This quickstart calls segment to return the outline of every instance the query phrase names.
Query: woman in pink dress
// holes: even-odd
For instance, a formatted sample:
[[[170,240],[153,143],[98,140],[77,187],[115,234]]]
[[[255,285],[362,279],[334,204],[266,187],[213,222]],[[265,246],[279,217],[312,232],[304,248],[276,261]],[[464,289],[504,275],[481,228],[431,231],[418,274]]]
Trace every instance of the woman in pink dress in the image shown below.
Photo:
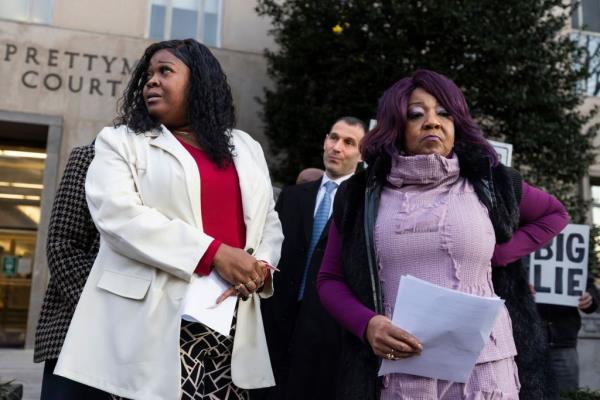
[[[516,345],[508,309],[502,309],[467,383],[460,383],[394,372],[378,380],[377,373],[381,359],[395,360],[418,356],[424,347],[419,339],[391,322],[400,276],[409,274],[437,285],[480,296],[493,297],[497,295],[492,278],[492,266],[521,273],[520,258],[541,247],[564,228],[568,221],[566,210],[555,198],[525,183],[518,172],[501,164],[495,152],[471,117],[462,92],[451,80],[432,71],[420,70],[390,87],[381,98],[377,118],[377,126],[362,142],[362,157],[370,165],[367,170],[357,174],[339,189],[334,208],[334,218],[318,282],[319,295],[324,306],[347,330],[340,370],[339,399],[518,399],[521,385],[515,357],[522,349]],[[520,376],[537,387],[528,388],[528,396],[544,396],[542,367],[532,372],[528,363]],[[525,363],[532,357],[543,357],[543,339],[533,327],[526,332],[537,354],[522,354]],[[534,309],[531,297],[526,293],[517,300],[525,305],[525,310]],[[538,321],[533,315],[515,322],[535,327]]]

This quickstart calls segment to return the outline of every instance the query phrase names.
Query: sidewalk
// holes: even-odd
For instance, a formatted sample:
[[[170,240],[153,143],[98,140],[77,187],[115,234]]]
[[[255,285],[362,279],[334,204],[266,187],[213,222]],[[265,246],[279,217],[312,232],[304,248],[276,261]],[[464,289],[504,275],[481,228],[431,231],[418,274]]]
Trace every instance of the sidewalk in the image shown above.
[[[33,350],[13,349],[0,349],[0,382],[13,380],[17,383],[23,384],[23,400],[39,400],[40,396],[43,368],[43,363],[37,364],[33,363]]]
[[[24,388],[23,400],[39,400],[40,396],[43,368],[43,363],[37,364],[33,363],[33,350],[11,349],[0,349],[0,382],[4,382],[10,380],[23,384]],[[600,390],[600,382],[598,378],[600,370],[600,365],[597,360],[600,360],[600,341],[584,337],[580,337],[578,349],[580,357],[580,383],[582,387],[586,386],[595,390]],[[596,321],[600,324],[600,315]],[[586,320],[592,319],[587,316]]]

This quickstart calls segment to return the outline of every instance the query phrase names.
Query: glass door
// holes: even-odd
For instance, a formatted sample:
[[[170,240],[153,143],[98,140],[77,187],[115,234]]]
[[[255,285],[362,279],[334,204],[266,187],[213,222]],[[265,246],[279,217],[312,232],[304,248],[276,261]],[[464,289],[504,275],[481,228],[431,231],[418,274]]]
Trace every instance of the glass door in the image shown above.
[[[31,284],[37,232],[40,219],[40,203],[43,186],[43,174],[46,155],[45,148],[0,144],[0,346],[5,347],[23,346],[25,339]]]

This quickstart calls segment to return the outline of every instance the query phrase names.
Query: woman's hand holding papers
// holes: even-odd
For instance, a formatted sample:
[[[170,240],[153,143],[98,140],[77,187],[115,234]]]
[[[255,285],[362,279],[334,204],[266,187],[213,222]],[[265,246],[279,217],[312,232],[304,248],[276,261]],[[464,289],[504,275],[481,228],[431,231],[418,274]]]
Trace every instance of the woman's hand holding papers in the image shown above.
[[[390,360],[405,358],[420,354],[422,350],[422,346],[418,339],[406,331],[394,325],[390,319],[382,315],[375,315],[369,322],[365,334],[366,339],[377,356]]]

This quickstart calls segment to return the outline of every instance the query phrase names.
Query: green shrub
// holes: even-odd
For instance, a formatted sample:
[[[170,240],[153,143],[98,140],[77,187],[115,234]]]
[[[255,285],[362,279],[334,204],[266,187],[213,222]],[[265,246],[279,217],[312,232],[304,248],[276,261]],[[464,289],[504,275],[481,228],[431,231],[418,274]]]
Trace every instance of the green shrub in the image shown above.
[[[490,138],[514,144],[513,162],[529,183],[542,188],[556,196],[567,206],[573,223],[584,223],[589,205],[579,194],[579,185],[594,157],[592,141],[597,132],[597,124],[588,125],[595,112],[585,112],[580,108],[583,101],[580,83],[589,76],[585,61],[589,55],[585,47],[564,30],[570,24],[571,2],[562,0],[425,0],[413,1],[391,0],[258,0],[257,12],[272,21],[271,33],[277,44],[276,49],[266,52],[269,74],[275,85],[266,90],[262,99],[265,130],[274,159],[274,177],[280,183],[292,183],[300,169],[307,167],[322,167],[322,141],[335,118],[348,114],[367,119],[374,118],[378,99],[388,86],[419,68],[433,69],[453,79],[464,92],[473,115]]]
[[[562,400],[600,400],[600,392],[596,391],[592,391],[588,389],[584,389],[582,390],[574,391],[562,392],[560,398]]]

